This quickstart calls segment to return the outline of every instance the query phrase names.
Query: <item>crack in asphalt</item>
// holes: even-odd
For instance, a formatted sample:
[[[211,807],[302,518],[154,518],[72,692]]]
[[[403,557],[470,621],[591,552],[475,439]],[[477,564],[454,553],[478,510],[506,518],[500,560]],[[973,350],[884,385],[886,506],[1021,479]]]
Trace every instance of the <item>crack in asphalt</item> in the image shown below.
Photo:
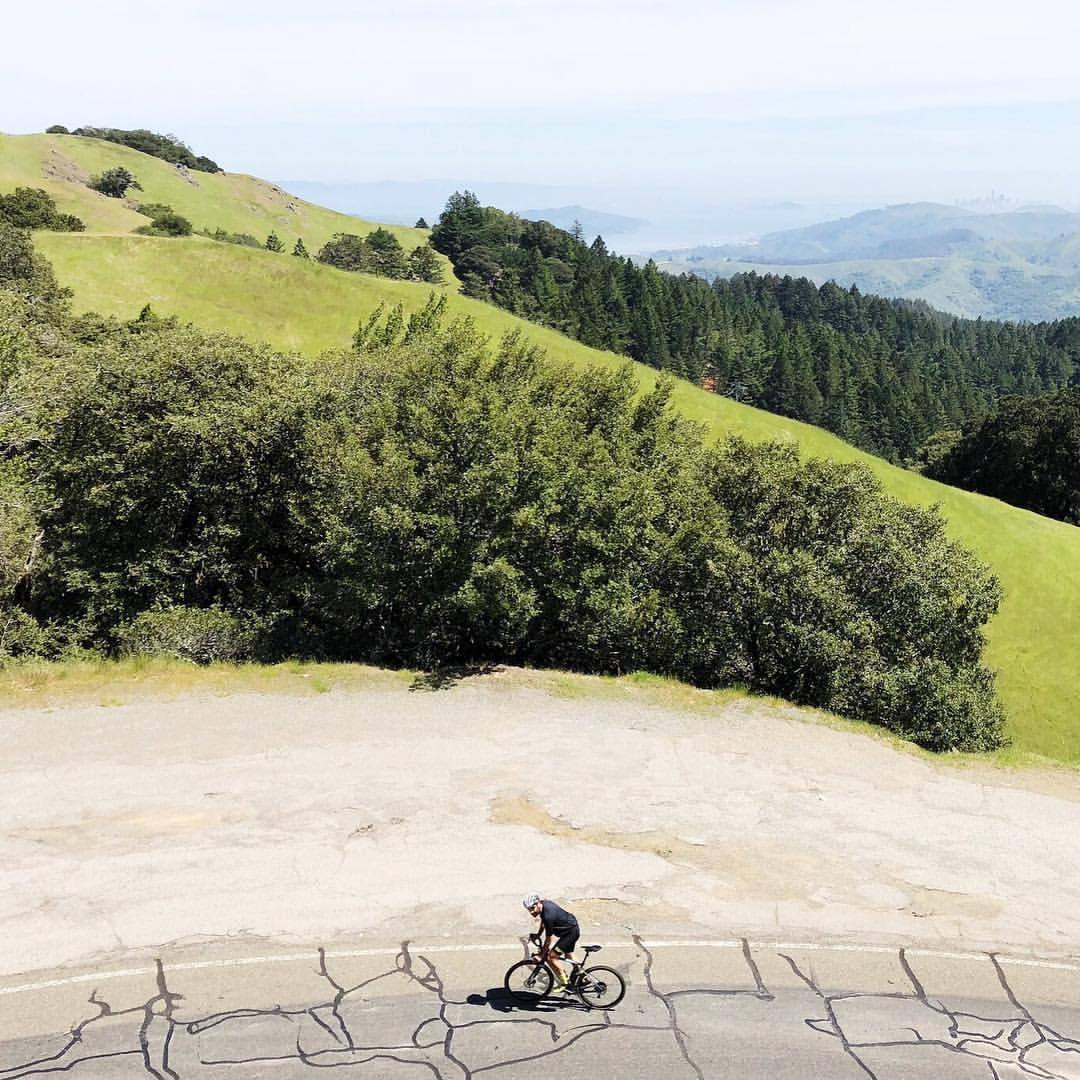
[[[782,954],[796,976],[821,1000],[826,1016],[804,1021],[810,1028],[835,1037],[848,1057],[872,1080],[884,1080],[865,1058],[874,1056],[874,1051],[911,1047],[934,1048],[986,1064],[989,1077],[1000,1078],[997,1065],[1007,1065],[1021,1074],[1047,1080],[1070,1080],[1076,1073],[1064,1074],[1033,1058],[1035,1051],[1045,1048],[1061,1055],[1080,1054],[1080,1041],[1062,1034],[1047,1024],[1040,1022],[1018,998],[996,954],[986,954],[1008,1004],[1014,1011],[1011,1015],[985,1016],[952,1008],[939,998],[930,996],[919,978],[905,949],[898,950],[898,960],[912,991],[827,993],[821,988],[812,972],[805,972],[792,957]],[[837,1007],[849,1002],[911,1002],[928,1011],[927,1021],[945,1022],[945,1037],[927,1037],[916,1027],[906,1025],[901,1029],[911,1033],[912,1039],[862,1039],[850,1034]]]
[[[638,996],[638,1014],[653,1000],[662,1010],[665,1023],[620,1021],[619,1012],[591,1010],[567,1001],[544,1001],[532,1009],[518,1009],[501,989],[459,1000],[451,996],[436,965],[403,942],[390,968],[350,985],[333,971],[324,948],[318,948],[315,974],[328,986],[325,998],[307,1006],[240,1007],[185,1021],[177,1015],[184,996],[170,990],[162,960],[155,963],[155,993],[140,1005],[117,1010],[94,989],[87,1000],[95,1011],[58,1038],[56,1049],[10,1065],[0,1061],[0,1080],[12,1080],[58,1073],[100,1072],[101,1063],[159,1080],[184,1080],[219,1066],[246,1067],[248,1076],[262,1064],[292,1062],[309,1068],[376,1067],[380,1076],[426,1076],[441,1080],[471,1080],[495,1072],[514,1078],[524,1066],[554,1067],[546,1062],[574,1048],[636,1032],[654,1040],[657,1053],[673,1045],[688,1077],[707,1078],[698,1043],[705,1045],[679,1009],[687,1001],[757,1000],[767,1009],[777,998],[766,985],[749,941],[743,938],[741,952],[747,975],[737,986],[695,985],[661,988],[656,975],[656,958],[642,937],[635,934],[632,939],[643,961],[644,996]],[[1003,1072],[1046,1080],[1070,1080],[1080,1073],[1056,1071],[1063,1061],[1080,1067],[1080,1042],[1040,1019],[1021,1001],[996,954],[985,954],[1003,994],[1002,1006],[987,1017],[955,1008],[929,993],[903,948],[896,958],[911,989],[883,992],[830,992],[790,955],[778,953],[825,1014],[803,1018],[806,1028],[833,1039],[843,1055],[870,1080],[907,1074],[884,1071],[876,1061],[891,1050],[913,1048],[970,1059],[985,1066],[988,1080],[1003,1080]],[[373,1005],[368,989],[397,979],[401,1011],[418,1010],[408,1033],[393,1031],[387,1017],[398,1018],[393,996]],[[497,1018],[460,1016],[469,1007],[485,1007],[504,1014]],[[528,1048],[521,1042],[531,1032],[541,1045]],[[867,1036],[867,1016],[879,1029]],[[926,1014],[912,1023],[912,1006]],[[899,1012],[892,1027],[888,1007]],[[360,1030],[372,1028],[366,1041]]]

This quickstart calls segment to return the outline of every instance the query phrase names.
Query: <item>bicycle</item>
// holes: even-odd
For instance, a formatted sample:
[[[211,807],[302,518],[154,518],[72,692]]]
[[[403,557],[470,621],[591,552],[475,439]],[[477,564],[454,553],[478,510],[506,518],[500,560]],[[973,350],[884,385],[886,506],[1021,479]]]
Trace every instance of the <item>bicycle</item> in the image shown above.
[[[573,962],[566,986],[587,1008],[611,1009],[620,1003],[625,995],[626,985],[621,975],[613,969],[604,965],[584,966],[590,955],[601,950],[601,945],[584,946],[585,960]],[[504,978],[504,986],[510,997],[520,1004],[527,1005],[536,1004],[551,993],[555,980],[555,975],[548,961],[548,951],[542,948],[531,958],[517,962],[508,969]],[[532,933],[529,940],[535,945],[540,946],[540,936]]]

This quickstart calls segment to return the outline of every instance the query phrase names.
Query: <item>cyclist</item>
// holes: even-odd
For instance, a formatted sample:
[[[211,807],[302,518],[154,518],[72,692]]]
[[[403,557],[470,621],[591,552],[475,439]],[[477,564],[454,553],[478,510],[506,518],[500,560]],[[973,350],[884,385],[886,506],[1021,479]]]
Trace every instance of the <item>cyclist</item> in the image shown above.
[[[548,955],[548,962],[556,977],[559,990],[565,991],[567,987],[567,979],[556,957],[560,957],[573,963],[572,953],[580,935],[580,928],[575,916],[550,900],[541,898],[538,894],[532,893],[523,898],[523,905],[533,917],[539,917],[542,934],[547,935],[542,945]],[[555,947],[551,947],[555,938]]]

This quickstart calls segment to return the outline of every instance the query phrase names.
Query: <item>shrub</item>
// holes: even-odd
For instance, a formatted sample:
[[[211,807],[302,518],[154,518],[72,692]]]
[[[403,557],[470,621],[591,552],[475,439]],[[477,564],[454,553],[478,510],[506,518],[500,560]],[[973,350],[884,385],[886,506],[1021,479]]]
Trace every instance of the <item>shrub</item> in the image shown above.
[[[55,231],[85,231],[85,224],[74,215],[59,213],[52,197],[42,189],[19,187],[12,193],[0,196],[0,221],[16,227],[26,229],[43,228]]]
[[[92,189],[113,198],[123,198],[130,189],[142,190],[141,186],[131,172],[124,167],[120,166],[105,171],[99,176],[91,178],[89,185]]]
[[[0,602],[0,667],[13,660],[23,660],[44,655],[48,647],[48,636],[44,628],[29,614],[20,608],[9,603]]]
[[[254,235],[246,233],[231,233],[217,226],[213,231],[206,229],[200,230],[200,234],[219,242],[230,243],[253,248],[259,248],[263,246]]]
[[[156,203],[138,203],[135,208],[137,212],[150,218],[154,218],[160,214],[173,212],[172,206],[168,204]]]
[[[252,636],[238,617],[219,608],[198,608],[176,606],[168,608],[143,612],[120,629],[117,635],[121,651],[127,654],[171,657],[200,664],[246,659],[251,655]]]
[[[70,134],[69,130],[66,126],[57,124],[46,127],[46,133],[51,134]]]
[[[75,215],[64,213],[58,213],[55,217],[52,224],[47,227],[54,231],[81,232],[86,231],[86,226],[84,222]]]
[[[135,232],[146,235],[178,237],[191,235],[193,230],[190,221],[182,216],[170,210],[157,211],[150,224],[139,227]]]

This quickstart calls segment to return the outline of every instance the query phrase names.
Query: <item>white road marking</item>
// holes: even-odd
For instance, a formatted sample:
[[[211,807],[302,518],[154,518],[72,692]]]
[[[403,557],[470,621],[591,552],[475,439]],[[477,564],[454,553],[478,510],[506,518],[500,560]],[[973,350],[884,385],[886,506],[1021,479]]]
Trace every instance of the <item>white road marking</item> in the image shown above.
[[[71,985],[131,977],[153,976],[157,973],[154,966],[88,973],[0,988],[0,996],[4,996]],[[310,952],[173,963],[166,965],[169,972],[217,969],[295,962],[313,961],[318,953]],[[896,955],[900,947],[826,943],[750,941],[751,948],[756,951],[765,950],[817,951]],[[444,953],[515,952],[515,947],[508,944],[419,945],[410,941],[409,950],[413,955]],[[672,948],[712,948],[727,949],[742,948],[742,939],[680,940],[643,940],[649,950]],[[996,959],[1004,965],[1080,973],[1080,964],[1031,958],[1010,957],[994,953]],[[961,952],[909,947],[904,950],[908,956],[951,960],[985,962],[988,952]],[[326,960],[369,957],[396,957],[401,951],[400,946],[325,951]],[[599,943],[607,949],[633,948],[633,942],[622,941]]]

